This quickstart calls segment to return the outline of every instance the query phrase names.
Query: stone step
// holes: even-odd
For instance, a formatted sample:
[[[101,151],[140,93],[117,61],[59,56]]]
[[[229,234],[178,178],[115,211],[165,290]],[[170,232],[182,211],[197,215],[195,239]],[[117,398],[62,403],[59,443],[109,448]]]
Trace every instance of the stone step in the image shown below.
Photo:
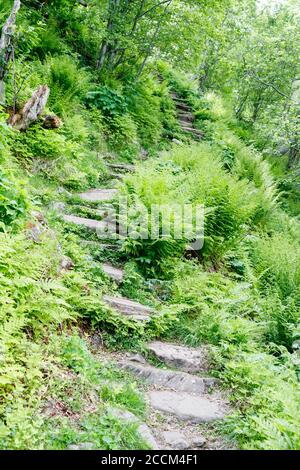
[[[212,378],[204,378],[192,375],[184,372],[161,369],[146,364],[146,365],[137,362],[129,361],[124,361],[120,363],[121,367],[129,370],[139,377],[143,378],[149,383],[159,387],[170,389],[179,392],[184,392],[200,394],[204,393],[210,389],[215,384],[215,380]]]
[[[104,295],[103,298],[104,302],[108,304],[112,308],[120,313],[129,317],[137,321],[149,321],[150,317],[154,312],[152,308],[141,304],[123,297],[115,297]]]
[[[147,348],[155,357],[169,366],[187,372],[194,373],[206,371],[208,370],[209,366],[208,352],[206,347],[192,348],[175,344],[158,341],[153,341],[147,345]]]
[[[190,123],[194,121],[195,119],[194,115],[191,113],[183,113],[179,112],[178,114],[179,122],[183,122]]]
[[[171,98],[175,101],[186,103],[186,100],[183,98],[179,97],[179,95],[175,92],[171,92],[170,94]]]
[[[85,201],[94,202],[100,202],[109,201],[116,197],[118,193],[118,190],[114,189],[91,189],[91,190],[78,194],[79,198]]]
[[[100,242],[92,240],[87,240],[81,239],[79,243],[83,246],[94,248],[99,248],[99,250],[106,250],[113,251],[117,251],[120,249],[119,245],[115,244],[100,243]]]
[[[123,281],[124,277],[124,271],[121,269],[117,268],[112,265],[108,263],[104,263],[102,266],[102,268],[106,275],[110,277],[110,278],[118,283],[120,283]]]
[[[225,405],[221,403],[221,401],[211,396],[196,396],[185,392],[163,391],[151,391],[148,395],[151,407],[161,412],[172,415],[183,421],[187,421],[192,424],[195,424],[209,422],[225,417]]]
[[[107,166],[113,170],[118,170],[128,172],[134,172],[135,170],[135,169],[134,165],[126,164],[108,164]]]
[[[123,180],[126,175],[127,174],[112,172],[110,172],[110,176],[111,178],[119,180]]]
[[[180,127],[185,129],[192,130],[196,130],[193,126],[192,122],[190,121],[184,121],[180,120],[178,121],[180,126]]]
[[[109,209],[104,209],[106,208],[100,209],[96,209],[89,207],[91,206],[79,205],[81,204],[75,205],[75,204],[70,206],[70,210],[94,217],[95,216],[100,218],[104,218],[108,216],[109,214]]]
[[[68,223],[71,223],[75,225],[82,226],[94,231],[98,231],[102,233],[107,233],[108,237],[109,236],[115,235],[116,231],[116,228],[114,224],[107,222],[90,219],[85,218],[73,215],[64,214],[63,216],[63,220]]]
[[[181,125],[181,128],[184,132],[192,134],[198,138],[202,138],[203,136],[203,132],[199,130],[192,127],[189,127]]]
[[[191,112],[191,107],[183,102],[175,101],[176,108],[179,109],[186,111]]]

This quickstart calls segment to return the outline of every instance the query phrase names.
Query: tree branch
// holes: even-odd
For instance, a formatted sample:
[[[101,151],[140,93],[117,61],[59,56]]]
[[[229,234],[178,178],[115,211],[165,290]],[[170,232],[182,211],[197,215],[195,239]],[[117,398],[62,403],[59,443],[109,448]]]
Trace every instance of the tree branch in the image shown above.
[[[162,1],[154,5],[150,8],[147,10],[143,12],[138,15],[137,20],[138,20],[155,9],[164,4],[169,3],[170,0],[162,0]]]
[[[254,79],[263,85],[267,87],[270,87],[280,95],[284,97],[289,100],[291,100],[291,98],[283,92],[277,88],[274,84],[266,82],[260,78],[256,76],[253,72],[249,71],[245,73],[254,78]]]

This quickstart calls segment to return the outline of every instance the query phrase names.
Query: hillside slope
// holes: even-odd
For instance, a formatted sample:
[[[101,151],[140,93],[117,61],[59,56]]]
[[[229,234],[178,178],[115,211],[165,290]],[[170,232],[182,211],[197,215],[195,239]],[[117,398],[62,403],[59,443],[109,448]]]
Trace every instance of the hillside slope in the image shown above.
[[[6,103],[0,107],[0,449],[109,449],[188,448],[299,449],[300,225],[296,203],[290,211],[288,195],[281,191],[282,179],[277,166],[259,150],[259,145],[234,113],[231,98],[219,91],[201,92],[189,75],[162,61],[150,61],[138,81],[123,74],[97,73],[90,64],[85,30],[77,43],[71,33],[62,38],[55,20],[59,7],[51,1],[44,17],[33,2],[24,2],[18,19],[21,38],[14,63],[14,81],[6,76]],[[23,132],[8,124],[11,115],[20,110],[41,83],[50,87],[50,95],[43,113]],[[204,208],[204,246],[189,248],[196,238],[193,218],[188,228],[180,216],[183,205]],[[160,207],[159,228],[154,231],[151,216],[154,207]],[[121,233],[124,200],[129,231]],[[163,220],[171,221],[171,230],[163,236]],[[6,18],[11,2],[5,2],[0,17]],[[16,82],[20,88],[16,97]]]

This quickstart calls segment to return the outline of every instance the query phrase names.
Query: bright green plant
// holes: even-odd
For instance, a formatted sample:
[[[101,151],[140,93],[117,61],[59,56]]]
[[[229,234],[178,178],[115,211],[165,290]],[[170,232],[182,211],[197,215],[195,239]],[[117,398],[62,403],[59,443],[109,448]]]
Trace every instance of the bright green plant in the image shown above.
[[[0,169],[0,222],[3,224],[10,224],[20,217],[25,215],[28,207],[28,201],[25,190],[18,186],[11,180]]]

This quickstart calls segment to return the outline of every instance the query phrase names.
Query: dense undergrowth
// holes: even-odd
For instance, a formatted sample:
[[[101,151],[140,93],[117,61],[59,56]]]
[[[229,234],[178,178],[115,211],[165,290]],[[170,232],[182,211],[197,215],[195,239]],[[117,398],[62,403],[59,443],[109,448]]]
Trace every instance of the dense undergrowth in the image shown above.
[[[185,74],[175,71],[166,63],[150,63],[146,73],[138,82],[126,77],[97,75],[74,46],[74,37],[62,38],[50,21],[45,35],[42,23],[24,36],[14,72],[22,84],[17,101],[23,103],[40,83],[47,83],[51,90],[46,112],[55,113],[63,120],[63,127],[46,131],[38,121],[25,132],[14,131],[5,124],[9,110],[3,108],[0,116],[0,447],[4,449],[65,449],[71,444],[88,442],[101,449],[147,448],[136,432],[137,425],[126,425],[111,412],[111,407],[119,406],[145,418],[147,410],[137,385],[98,354],[101,347],[90,340],[95,336],[109,348],[142,350],[145,342],[154,337],[170,338],[195,346],[205,342],[210,348],[215,374],[221,378],[231,400],[233,412],[218,428],[218,432],[230,435],[241,449],[299,449],[300,309],[300,226],[296,201],[292,204],[282,189],[284,176],[278,165],[271,166],[240,123],[234,116],[230,97],[210,91],[201,95]],[[111,158],[136,165],[136,172],[119,184],[120,192],[128,197],[133,221],[143,207],[148,211],[153,203],[171,206],[186,203],[205,206],[204,248],[198,253],[185,252],[186,242],[173,237],[144,240],[134,237],[120,240],[118,253],[81,245],[80,238],[94,236],[63,224],[55,210],[55,202],[74,204],[73,210],[82,211],[72,194],[91,187],[110,186],[107,162]],[[120,289],[123,295],[157,308],[162,314],[144,327],[118,315],[102,303],[102,294],[117,291],[117,287],[103,273],[100,262],[107,259],[125,265],[125,279]],[[196,117],[195,126],[205,133],[200,143],[191,142],[179,127],[171,94],[172,90],[189,103]],[[25,27],[38,13],[25,7],[20,23]],[[74,265],[72,270],[64,270],[61,263],[68,256]],[[14,90],[11,81],[7,85],[7,100],[12,101]],[[87,44],[83,28],[79,44]],[[135,160],[146,153],[149,160]],[[182,144],[171,143],[173,138]]]

